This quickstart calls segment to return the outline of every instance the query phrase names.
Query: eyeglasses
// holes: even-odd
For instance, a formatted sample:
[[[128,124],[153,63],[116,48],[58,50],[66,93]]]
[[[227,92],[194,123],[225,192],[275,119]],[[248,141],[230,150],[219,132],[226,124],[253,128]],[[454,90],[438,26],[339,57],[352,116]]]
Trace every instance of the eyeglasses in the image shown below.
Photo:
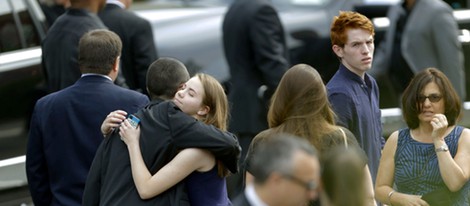
[[[426,100],[427,99],[431,100],[429,101],[435,103],[440,101],[442,98],[442,96],[438,94],[431,94],[427,96],[423,95],[419,95],[418,97],[418,101],[422,103],[424,103]]]
[[[306,182],[292,175],[282,175],[286,178],[293,181],[295,183],[301,186],[310,191],[315,190],[317,188],[317,184],[313,180]]]

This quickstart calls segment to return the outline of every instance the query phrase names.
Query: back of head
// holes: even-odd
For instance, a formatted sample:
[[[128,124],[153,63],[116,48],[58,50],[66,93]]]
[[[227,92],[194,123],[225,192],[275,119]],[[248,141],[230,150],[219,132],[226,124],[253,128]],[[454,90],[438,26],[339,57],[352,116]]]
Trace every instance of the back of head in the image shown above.
[[[276,172],[285,175],[292,175],[294,168],[294,163],[293,158],[295,153],[300,151],[312,156],[316,157],[316,150],[307,141],[296,136],[284,133],[280,133],[264,139],[264,141],[259,143],[252,151],[247,159],[247,167],[249,172],[254,176],[255,184],[263,184],[273,172]]]
[[[78,50],[79,55],[78,60],[79,66],[82,73],[95,73],[99,74],[108,75],[113,68],[117,58],[121,55],[122,44],[118,35],[111,31],[102,29],[97,30],[93,30],[84,34],[81,38],[79,42],[79,46]]]
[[[202,101],[202,103],[210,108],[210,109],[203,121],[207,124],[211,124],[224,131],[227,129],[228,115],[229,112],[228,107],[228,102],[227,97],[223,88],[219,81],[213,77],[207,74],[199,73],[195,75],[200,79],[200,80],[204,89],[204,93],[205,95]]]
[[[335,115],[330,105],[328,100],[326,88],[320,75],[313,67],[305,64],[297,64],[288,70],[283,76],[272,98],[268,114],[268,123],[270,128],[277,127],[282,124],[281,132],[286,132],[309,139],[315,146],[318,146],[315,139],[320,136],[331,131],[335,122]]]
[[[351,147],[346,148],[342,145],[331,149],[322,154],[321,159],[322,174],[321,178],[324,191],[328,199],[323,201],[329,202],[336,206],[343,206],[356,205],[358,206],[365,205],[366,193],[366,188],[364,184],[364,170],[366,162],[358,149]]]
[[[334,17],[330,30],[330,36],[332,45],[337,45],[343,48],[347,41],[347,31],[350,29],[361,29],[365,30],[369,32],[373,35],[375,35],[374,26],[370,20],[365,16],[359,13],[350,11],[340,11],[339,15]]]
[[[444,113],[450,126],[455,125],[461,115],[461,102],[460,98],[457,93],[452,84],[445,74],[435,68],[428,68],[423,70],[416,74],[405,90],[402,97],[402,104],[403,116],[409,128],[414,129],[419,126],[419,121],[418,116],[421,112],[422,108],[421,107],[422,105],[418,98],[422,95],[421,91],[422,92],[428,83],[434,82],[438,87],[442,96],[444,103],[445,107],[445,111]]]
[[[163,99],[172,99],[182,84],[188,81],[190,77],[186,67],[183,63],[176,59],[167,57],[161,57],[152,63],[149,67],[147,72],[146,81],[147,89],[151,99],[159,97]]]

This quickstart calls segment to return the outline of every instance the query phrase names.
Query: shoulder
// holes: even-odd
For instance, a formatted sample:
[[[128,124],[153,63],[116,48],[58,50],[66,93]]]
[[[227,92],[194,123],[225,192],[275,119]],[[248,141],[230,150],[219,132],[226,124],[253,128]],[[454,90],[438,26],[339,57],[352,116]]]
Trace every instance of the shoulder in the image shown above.
[[[353,105],[352,105],[353,99],[351,92],[350,92],[346,89],[343,87],[331,87],[333,88],[329,88],[327,94],[329,100],[333,107],[334,109],[335,107],[335,105],[345,105],[355,106]],[[338,109],[340,108],[335,108]]]
[[[444,1],[437,0],[433,0],[429,1],[418,1],[420,5],[424,8],[432,11],[431,14],[432,12],[434,16],[435,14],[433,12],[446,13],[452,13],[452,9],[449,4]]]
[[[272,134],[273,130],[272,128],[268,129],[267,129],[260,132],[254,137],[253,141],[259,141],[265,138],[271,134]]]
[[[354,134],[348,129],[342,126],[337,126],[342,130],[343,130],[345,135],[346,135],[348,143],[353,144],[358,146],[358,143],[356,138]]]
[[[127,10],[123,10],[122,15],[123,13],[123,19],[128,19],[126,20],[142,23],[147,23],[148,21],[142,17],[138,15],[133,11]]]
[[[121,100],[129,102],[136,102],[148,104],[149,100],[148,96],[136,91],[124,88],[121,87],[116,85],[113,85],[113,88],[115,88],[115,93],[113,94],[111,91],[109,95],[115,95],[119,97]]]
[[[147,97],[147,96],[141,93],[130,89],[124,88],[120,86],[116,85],[113,84],[113,88],[114,88],[119,91],[128,95],[134,96],[137,97]]]
[[[396,130],[398,131],[394,131],[387,139],[386,144],[387,146],[387,144],[394,145],[396,146],[397,144],[400,130]]]
[[[57,94],[57,92],[56,92],[49,94],[40,98],[40,99],[36,101],[35,106],[35,110],[42,111],[44,111],[44,108],[48,107],[53,106],[51,102],[56,98]],[[41,108],[43,109],[38,109]]]
[[[255,136],[250,144],[249,151],[248,153],[250,153],[254,150],[255,150],[258,145],[261,144],[268,139],[269,139],[270,136],[275,133],[274,130],[275,129],[269,128],[271,129],[267,129],[263,131],[262,131]]]
[[[270,128],[263,131],[262,131],[255,136],[252,141],[252,144],[258,144],[267,140],[274,134],[276,134],[280,132],[275,128]]]
[[[470,144],[470,129],[464,127],[460,136],[459,140],[459,144],[462,143]]]
[[[47,104],[53,104],[53,102],[62,101],[68,101],[68,99],[72,98],[76,98],[74,94],[75,94],[74,90],[76,90],[74,86],[75,85],[73,85],[63,89],[46,95],[42,97],[38,100],[36,104],[41,104],[45,106],[52,106]]]
[[[332,91],[344,91],[344,88],[347,88],[349,83],[349,79],[344,75],[344,72],[337,71],[334,75],[326,85],[327,88],[329,92]]]

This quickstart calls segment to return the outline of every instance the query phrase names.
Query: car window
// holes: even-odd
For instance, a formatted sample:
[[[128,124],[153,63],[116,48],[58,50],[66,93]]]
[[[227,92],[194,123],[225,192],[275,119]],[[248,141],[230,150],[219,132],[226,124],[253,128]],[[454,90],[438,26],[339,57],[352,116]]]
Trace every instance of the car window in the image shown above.
[[[15,1],[10,1],[12,2],[14,11],[17,13],[21,24],[20,31],[22,33],[25,43],[24,47],[27,48],[37,46],[41,45],[40,44],[40,40],[39,35],[35,29],[32,18],[23,0],[19,1],[20,0],[13,0]]]
[[[8,1],[4,1],[0,0],[0,51],[1,53],[14,50],[20,49],[22,48],[21,44],[21,40],[15,22],[13,14],[11,5]]]

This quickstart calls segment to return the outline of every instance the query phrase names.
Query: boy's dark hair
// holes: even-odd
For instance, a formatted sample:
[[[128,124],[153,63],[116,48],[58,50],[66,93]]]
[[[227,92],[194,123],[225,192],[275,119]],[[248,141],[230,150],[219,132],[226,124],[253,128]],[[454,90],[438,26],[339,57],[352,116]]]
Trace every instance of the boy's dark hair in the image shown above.
[[[154,99],[158,97],[164,99],[172,99],[179,88],[182,84],[189,80],[190,77],[186,67],[183,63],[176,59],[167,57],[161,57],[152,63],[149,67],[146,78],[146,83],[148,92],[151,99]]]

